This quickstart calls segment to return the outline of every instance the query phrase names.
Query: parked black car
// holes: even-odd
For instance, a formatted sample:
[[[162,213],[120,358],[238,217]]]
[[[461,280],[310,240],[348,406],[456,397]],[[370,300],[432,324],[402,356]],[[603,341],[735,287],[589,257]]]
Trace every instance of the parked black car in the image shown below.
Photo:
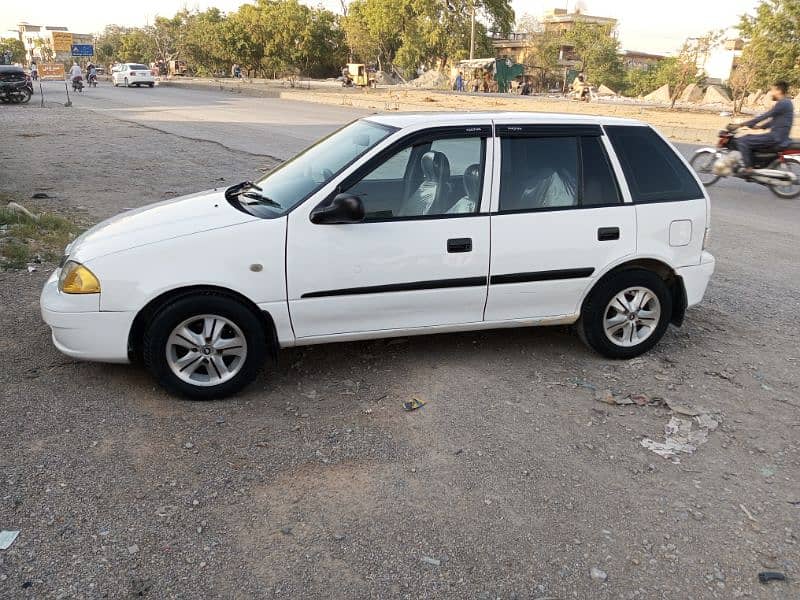
[[[25,103],[29,101],[33,93],[33,86],[30,78],[21,67],[11,66],[0,66],[0,102],[9,103]]]

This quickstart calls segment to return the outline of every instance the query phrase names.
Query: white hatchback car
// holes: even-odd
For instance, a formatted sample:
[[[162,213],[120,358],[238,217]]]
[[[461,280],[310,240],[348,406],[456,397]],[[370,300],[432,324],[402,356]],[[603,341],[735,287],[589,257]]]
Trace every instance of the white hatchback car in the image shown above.
[[[714,268],[714,258],[704,249],[709,223],[709,198],[684,159],[652,127],[630,120],[525,113],[380,115],[354,121],[256,181],[170,200],[119,215],[92,228],[67,247],[62,263],[43,288],[40,307],[58,348],[67,355],[88,360],[118,362],[141,360],[167,390],[201,400],[236,393],[255,377],[266,357],[284,347],[394,336],[536,325],[575,324],[583,340],[609,358],[633,358],[654,346],[671,323],[681,325],[686,308],[700,302]]]
[[[147,85],[152,88],[155,84],[155,79],[151,69],[145,65],[137,63],[126,63],[115,65],[112,69],[111,75],[113,84],[116,87],[120,85],[127,87]]]

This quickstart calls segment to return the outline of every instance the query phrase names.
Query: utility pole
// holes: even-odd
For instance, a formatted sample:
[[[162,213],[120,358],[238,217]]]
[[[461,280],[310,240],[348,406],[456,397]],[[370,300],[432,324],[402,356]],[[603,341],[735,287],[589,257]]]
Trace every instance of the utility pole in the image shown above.
[[[475,0],[472,2],[471,25],[470,47],[469,56],[470,60],[474,59],[475,37],[475,18],[476,14],[475,7]]]

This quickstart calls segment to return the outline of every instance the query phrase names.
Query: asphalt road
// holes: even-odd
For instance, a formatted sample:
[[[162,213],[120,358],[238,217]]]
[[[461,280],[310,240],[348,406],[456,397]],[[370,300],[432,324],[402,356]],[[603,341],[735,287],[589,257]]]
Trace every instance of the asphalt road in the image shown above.
[[[192,139],[213,141],[232,149],[284,160],[345,123],[367,113],[356,109],[318,104],[292,102],[275,98],[252,97],[223,92],[165,86],[133,88],[113,87],[111,83],[103,81],[95,88],[85,88],[82,93],[70,93],[70,98],[75,108],[99,111],[117,118]],[[48,81],[43,84],[46,101],[66,102],[66,93],[61,82]],[[38,90],[33,102],[39,99]]]
[[[8,551],[0,551],[0,597],[171,598],[571,598],[761,598],[771,600],[800,597],[800,556],[797,520],[800,509],[799,295],[800,201],[779,200],[758,186],[725,181],[712,189],[712,240],[718,267],[703,303],[689,312],[682,328],[670,328],[655,350],[633,361],[609,361],[585,349],[567,327],[504,330],[288,349],[245,392],[223,402],[195,403],[169,398],[139,366],[80,363],[57,354],[38,313],[38,294],[51,266],[0,273],[0,527],[22,532]],[[73,99],[75,108],[2,107],[0,123],[8,142],[0,147],[1,190],[40,210],[80,212],[93,220],[165,197],[242,180],[359,113],[348,109],[174,88],[114,89],[106,85]],[[641,447],[643,437],[661,440],[672,414],[660,398],[703,407],[721,421],[695,453],[674,464]],[[604,404],[604,390],[653,400],[644,406]],[[784,572],[789,581],[759,584],[757,574],[766,570]],[[429,402],[409,414],[400,405],[415,394]],[[49,194],[37,205],[31,196],[35,191]]]
[[[75,108],[93,110],[121,119],[187,138],[216,142],[232,149],[284,160],[348,121],[369,113],[359,109],[270,98],[249,97],[225,92],[165,86],[134,88],[113,87],[109,82],[102,82],[99,87],[85,90],[80,94],[70,94]],[[793,202],[774,198],[764,187],[736,180],[718,182],[712,189],[714,230],[748,228],[752,237],[747,247],[757,247],[762,239],[794,233],[800,213],[800,200]],[[59,82],[46,82],[45,91],[48,101],[65,97]],[[687,157],[697,147],[687,144],[676,144]],[[799,266],[795,263],[786,265],[792,275],[797,275]]]

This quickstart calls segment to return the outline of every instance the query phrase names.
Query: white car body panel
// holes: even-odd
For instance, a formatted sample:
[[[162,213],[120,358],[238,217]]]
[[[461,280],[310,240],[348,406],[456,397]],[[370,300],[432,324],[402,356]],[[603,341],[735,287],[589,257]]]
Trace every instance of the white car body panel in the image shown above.
[[[632,256],[636,248],[636,214],[633,204],[610,207],[492,215],[492,252],[491,281],[485,319],[492,320],[546,317],[576,313],[579,309],[588,280],[595,281],[607,265]],[[563,271],[564,275],[556,279],[513,283],[496,283],[502,275],[532,273],[540,274]],[[598,229],[604,227],[619,227],[620,240],[598,241]],[[590,273],[581,277],[565,278],[566,274],[585,268]]]
[[[635,259],[661,260],[684,281],[688,306],[700,302],[714,267],[714,258],[702,249],[709,216],[708,195],[696,200],[634,204],[618,160],[606,137],[602,137],[624,202],[614,206],[574,208],[498,214],[500,143],[497,137],[487,144],[479,214],[329,225],[312,224],[310,214],[349,175],[395,141],[411,133],[435,126],[516,123],[642,125],[634,121],[596,117],[514,113],[473,114],[438,113],[431,115],[392,114],[369,117],[377,122],[402,129],[384,139],[282,218],[262,219],[233,208],[218,189],[178,198],[118,215],[89,230],[68,247],[69,259],[85,264],[101,281],[101,294],[71,295],[58,292],[56,271],[42,290],[41,308],[59,350],[82,359],[116,362],[127,361],[128,338],[135,316],[150,302],[172,291],[199,286],[229,290],[271,315],[280,347],[328,342],[490,328],[573,323],[580,317],[581,304],[598,279],[615,267]],[[591,273],[581,277],[491,283],[493,277],[590,268]],[[447,252],[448,239],[471,238],[471,252]],[[619,240],[598,241],[598,228],[619,227]],[[444,281],[446,285],[397,290],[398,285]],[[387,294],[380,286],[393,286]]]

